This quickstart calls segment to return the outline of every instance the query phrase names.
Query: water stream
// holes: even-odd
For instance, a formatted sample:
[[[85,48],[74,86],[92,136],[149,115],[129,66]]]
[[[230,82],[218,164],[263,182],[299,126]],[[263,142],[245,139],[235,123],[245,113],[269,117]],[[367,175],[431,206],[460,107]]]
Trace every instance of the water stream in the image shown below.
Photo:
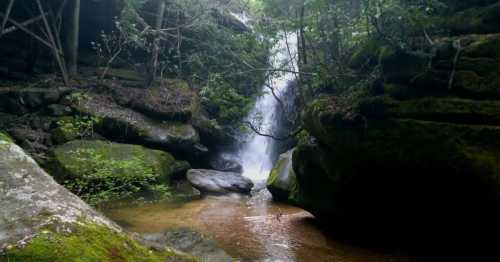
[[[245,141],[233,156],[241,161],[244,170],[243,175],[253,180],[256,186],[251,197],[241,196],[209,197],[194,199],[172,199],[157,203],[142,205],[127,205],[105,210],[106,215],[131,231],[141,233],[153,233],[171,229],[186,228],[200,232],[211,237],[230,255],[240,261],[406,261],[406,258],[365,249],[341,243],[325,235],[314,223],[313,216],[304,210],[284,204],[273,202],[270,193],[263,187],[273,164],[272,147],[276,140],[251,133],[247,135]],[[248,118],[249,122],[256,118],[260,119],[260,132],[272,134],[276,127],[276,113],[279,108],[279,104],[267,87],[263,87],[266,93],[258,99]],[[290,35],[288,39],[284,38],[277,43],[272,65],[279,69],[284,63],[288,70],[296,70],[293,63],[288,63],[295,52],[295,35]],[[294,77],[293,73],[281,73],[272,78],[270,84],[275,90],[275,95],[280,96]]]

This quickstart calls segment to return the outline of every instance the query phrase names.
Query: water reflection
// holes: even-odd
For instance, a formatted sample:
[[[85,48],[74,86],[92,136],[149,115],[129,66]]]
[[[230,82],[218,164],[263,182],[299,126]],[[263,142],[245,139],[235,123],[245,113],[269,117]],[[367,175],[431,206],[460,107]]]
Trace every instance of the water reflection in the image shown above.
[[[409,261],[410,259],[393,255],[381,253],[343,244],[327,237],[311,222],[313,218],[310,214],[298,208],[282,204],[272,203],[268,192],[264,190],[251,198],[239,196],[211,197],[189,201],[165,201],[158,203],[115,208],[105,210],[106,215],[131,231],[142,233],[150,233],[159,232],[169,229],[188,228],[202,233],[212,237],[227,253],[241,261]]]

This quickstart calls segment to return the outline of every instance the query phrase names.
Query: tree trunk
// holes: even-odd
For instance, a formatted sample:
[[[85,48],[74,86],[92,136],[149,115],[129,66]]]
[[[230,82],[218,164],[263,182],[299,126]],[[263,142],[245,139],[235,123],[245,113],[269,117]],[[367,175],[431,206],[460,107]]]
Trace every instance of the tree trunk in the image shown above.
[[[303,4],[300,10],[300,27],[299,31],[300,39],[300,48],[301,46],[303,64],[306,65],[308,64],[306,45],[305,33],[304,26],[305,28],[304,22],[305,8]]]
[[[78,60],[79,38],[80,16],[80,0],[70,0],[68,3],[68,14],[67,18],[68,20],[66,29],[66,33],[65,50],[67,68],[70,75],[76,75],[78,68]]]
[[[151,65],[151,70],[149,78],[148,85],[152,85],[155,80],[159,65],[159,61],[160,45],[161,41],[157,35],[155,35],[154,38],[153,51]],[[165,0],[159,0],[158,3],[158,7],[156,17],[155,25],[155,29],[158,30],[162,28],[164,20],[164,16],[166,7],[166,4]]]

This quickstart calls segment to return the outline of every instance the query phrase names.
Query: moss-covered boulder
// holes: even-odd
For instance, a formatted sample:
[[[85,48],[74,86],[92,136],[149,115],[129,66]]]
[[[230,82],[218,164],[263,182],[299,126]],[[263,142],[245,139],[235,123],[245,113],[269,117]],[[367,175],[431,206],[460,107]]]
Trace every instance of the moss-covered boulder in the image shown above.
[[[141,146],[112,143],[102,141],[76,140],[57,147],[53,150],[53,159],[49,165],[53,175],[67,187],[91,203],[126,197],[142,191],[156,189],[158,185],[168,186],[172,176],[191,168],[183,161],[177,161],[167,152],[147,149]]]
[[[0,139],[0,193],[0,249],[0,261],[129,261],[195,261],[191,256],[169,249],[158,251],[153,251],[141,245],[127,235],[115,224],[94,210],[80,199],[58,184],[31,159],[21,148],[5,139]]]
[[[281,155],[275,164],[269,176],[266,184],[267,188],[271,193],[275,200],[283,201],[287,201],[289,197],[290,193],[295,185],[296,181],[295,173],[292,166],[292,158],[294,149],[287,152]]]
[[[438,239],[448,239],[453,233],[455,223],[465,225],[462,232],[486,232],[498,215],[497,208],[499,203],[500,181],[500,126],[477,123],[454,123],[453,116],[468,115],[472,107],[468,100],[443,100],[443,107],[425,108],[426,100],[408,101],[392,105],[378,114],[369,114],[366,108],[363,115],[358,111],[344,111],[335,105],[337,99],[325,97],[311,104],[304,116],[305,127],[317,140],[317,144],[299,146],[294,153],[293,164],[298,183],[290,195],[291,202],[298,204],[331,226],[337,226],[354,234],[372,235],[379,234],[396,239],[416,239],[431,233]],[[488,105],[476,110],[487,116]],[[440,116],[447,116],[448,121],[438,121]]]
[[[95,126],[99,133],[108,138],[113,139],[125,139],[140,144],[164,149],[170,152],[178,152],[176,151],[188,152],[194,155],[204,153],[208,150],[203,145],[199,144],[199,135],[191,125],[178,122],[166,122],[149,118],[142,114],[131,109],[120,106],[110,97],[104,95],[90,94],[85,94],[77,92],[65,97],[65,103],[69,105],[82,114],[91,116],[99,121]]]

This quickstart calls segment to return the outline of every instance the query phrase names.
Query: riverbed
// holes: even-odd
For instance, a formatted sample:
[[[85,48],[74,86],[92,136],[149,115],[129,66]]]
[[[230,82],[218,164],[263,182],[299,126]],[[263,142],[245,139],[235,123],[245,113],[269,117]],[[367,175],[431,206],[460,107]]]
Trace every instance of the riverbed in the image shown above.
[[[156,203],[142,204],[122,204],[112,208],[107,208],[102,212],[128,230],[139,233],[158,233],[166,230],[187,229],[199,232],[215,240],[218,245],[238,261],[369,261],[415,261],[408,257],[369,249],[343,243],[325,235],[314,223],[314,217],[309,213],[301,209],[285,204],[273,202],[269,193],[265,189],[255,193],[253,197],[237,196],[213,196],[201,198],[173,198]]]

